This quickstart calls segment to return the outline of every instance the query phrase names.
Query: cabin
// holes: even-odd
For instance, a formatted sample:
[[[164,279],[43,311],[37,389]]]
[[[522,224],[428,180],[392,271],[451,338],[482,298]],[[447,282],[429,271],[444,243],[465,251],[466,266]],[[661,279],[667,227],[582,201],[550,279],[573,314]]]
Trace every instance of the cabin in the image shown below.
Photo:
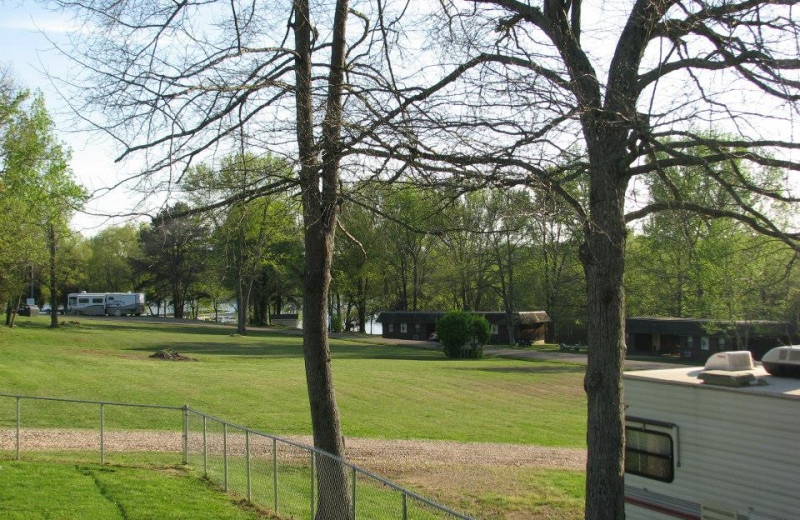
[[[379,314],[376,321],[382,324],[382,337],[387,338],[415,340],[429,340],[436,331],[436,321],[447,313],[440,311],[384,311]],[[515,338],[524,339],[533,343],[544,343],[548,324],[551,320],[545,311],[528,311],[513,313],[513,325]],[[503,312],[475,312],[486,318],[491,328],[490,344],[510,344],[507,315]]]
[[[627,520],[785,520],[796,519],[800,510],[800,472],[798,466],[797,444],[800,437],[800,379],[771,376],[763,367],[754,365],[748,352],[716,353],[710,360],[733,359],[732,365],[717,370],[694,367],[628,372],[624,373],[626,424],[625,511]],[[739,363],[745,353],[751,363]]]
[[[789,322],[755,320],[751,321],[728,321],[705,319],[679,318],[631,317],[626,320],[626,341],[629,355],[670,355],[697,362],[702,363],[715,352],[734,350],[750,350],[757,360],[767,351],[776,346],[792,344],[798,340],[796,331]]]

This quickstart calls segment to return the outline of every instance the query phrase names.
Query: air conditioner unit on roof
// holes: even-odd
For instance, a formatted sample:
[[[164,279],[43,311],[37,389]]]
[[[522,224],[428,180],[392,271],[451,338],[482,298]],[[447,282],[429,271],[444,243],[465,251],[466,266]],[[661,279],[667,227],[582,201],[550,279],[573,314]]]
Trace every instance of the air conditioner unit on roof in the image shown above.
[[[741,371],[755,369],[755,364],[752,355],[750,351],[732,351],[730,352],[724,352],[716,353],[709,357],[704,367],[705,370]]]

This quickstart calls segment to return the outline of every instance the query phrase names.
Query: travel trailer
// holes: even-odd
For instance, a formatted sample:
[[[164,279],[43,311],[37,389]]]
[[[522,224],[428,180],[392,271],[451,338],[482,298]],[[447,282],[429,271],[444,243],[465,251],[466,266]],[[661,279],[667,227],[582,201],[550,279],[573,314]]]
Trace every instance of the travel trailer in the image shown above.
[[[624,373],[626,415],[626,465],[625,486],[626,518],[630,520],[665,520],[670,519],[705,520],[796,520],[800,512],[800,455],[797,448],[800,431],[800,379],[771,375],[763,366],[756,366],[749,351],[715,353],[703,368],[692,367]],[[800,364],[800,346],[786,347],[778,354],[766,353],[764,359],[780,358],[781,362]],[[782,374],[795,372],[783,369]]]
[[[144,311],[145,301],[144,294],[140,293],[88,293],[84,291],[80,293],[70,293],[68,296],[67,314],[95,315],[112,315],[116,316],[129,315],[133,315],[140,316]]]

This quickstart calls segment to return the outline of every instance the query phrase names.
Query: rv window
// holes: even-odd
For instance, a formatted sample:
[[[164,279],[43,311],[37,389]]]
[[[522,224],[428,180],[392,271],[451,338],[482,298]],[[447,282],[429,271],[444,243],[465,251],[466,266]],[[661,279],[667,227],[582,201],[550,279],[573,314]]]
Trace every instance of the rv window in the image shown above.
[[[103,302],[103,298],[93,298],[92,301],[93,304],[102,304]]]
[[[110,301],[114,300],[114,297],[109,295],[107,298],[108,301]]]
[[[75,297],[69,297],[69,306],[73,306],[76,305],[77,301],[77,298]]]
[[[671,436],[666,433],[626,426],[625,472],[636,475],[666,482],[672,482],[674,477],[673,452],[673,442]]]
[[[84,304],[88,304],[89,302],[89,298],[79,298],[78,301],[79,303]]]

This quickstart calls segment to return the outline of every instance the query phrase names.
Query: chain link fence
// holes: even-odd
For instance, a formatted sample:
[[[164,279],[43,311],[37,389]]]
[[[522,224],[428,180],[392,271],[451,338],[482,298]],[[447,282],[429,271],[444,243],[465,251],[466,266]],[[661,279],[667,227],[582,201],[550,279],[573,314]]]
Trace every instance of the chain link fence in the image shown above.
[[[285,518],[330,520],[387,519],[471,519],[346,461],[306,445],[229,422],[186,406],[179,407],[0,394],[0,457],[20,460],[25,452],[57,451],[60,459],[81,462],[111,462],[115,453],[142,451],[165,453],[186,465],[197,470],[227,493],[239,496],[258,506],[272,511]]]

